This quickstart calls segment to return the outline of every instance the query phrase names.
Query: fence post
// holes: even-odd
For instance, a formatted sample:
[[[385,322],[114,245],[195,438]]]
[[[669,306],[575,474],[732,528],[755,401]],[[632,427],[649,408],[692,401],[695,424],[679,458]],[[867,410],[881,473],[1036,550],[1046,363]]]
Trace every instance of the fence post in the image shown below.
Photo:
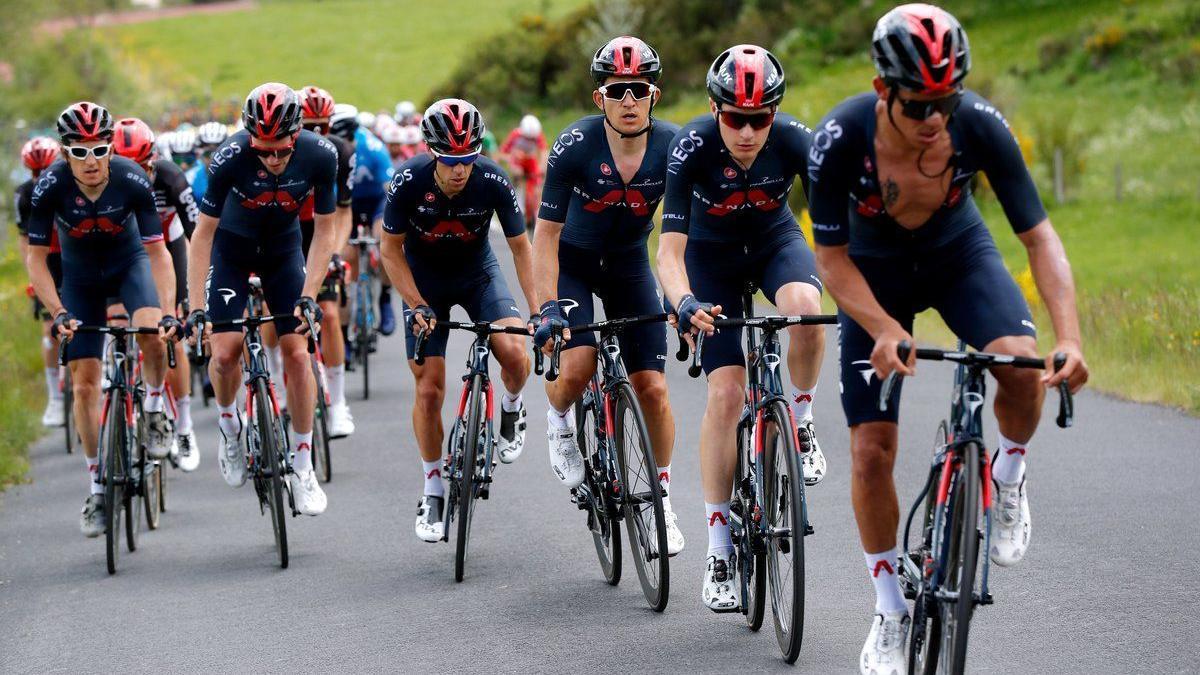
[[[1118,203],[1122,201],[1123,189],[1122,163],[1118,160],[1115,165],[1114,175],[1115,189],[1115,199]]]
[[[1056,203],[1062,203],[1065,201],[1064,190],[1063,162],[1063,154],[1061,148],[1055,148],[1054,155],[1054,188]]]

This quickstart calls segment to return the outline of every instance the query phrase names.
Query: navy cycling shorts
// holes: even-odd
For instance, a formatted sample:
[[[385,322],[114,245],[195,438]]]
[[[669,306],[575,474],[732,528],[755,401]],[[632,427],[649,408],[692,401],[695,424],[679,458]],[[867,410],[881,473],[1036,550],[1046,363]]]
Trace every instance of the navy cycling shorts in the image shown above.
[[[815,256],[798,229],[788,229],[771,243],[757,246],[689,240],[685,252],[685,264],[692,292],[699,301],[721,306],[723,316],[730,318],[744,317],[742,298],[746,284],[751,281],[761,290],[770,302],[775,303],[775,295],[782,286],[794,282],[807,283],[821,290],[822,285],[817,274]],[[704,339],[701,365],[706,375],[718,368],[732,365],[745,366],[745,358],[742,342],[743,329],[722,330]]]
[[[68,276],[64,278],[59,293],[64,306],[81,324],[91,326],[106,325],[108,316],[107,311],[110,298],[115,298],[124,305],[126,312],[131,316],[141,308],[160,306],[148,256],[142,252],[132,259],[124,269],[107,273],[99,280],[93,278],[81,279]],[[70,342],[67,349],[68,360],[101,358],[103,354],[104,336],[100,334],[82,333],[75,336]]]
[[[1023,335],[1036,337],[1036,330],[1027,303],[1004,263],[988,231],[982,227],[972,229],[937,249],[912,255],[886,258],[851,256],[881,306],[911,334],[915,314],[930,308],[936,309],[951,330],[973,348],[982,349],[996,338]],[[849,426],[875,421],[897,422],[902,380],[896,382],[886,411],[879,411],[880,380],[874,373],[869,361],[875,342],[868,333],[844,312],[839,312],[840,375],[842,404]]]
[[[375,221],[382,217],[386,201],[386,195],[382,194],[376,197],[353,198],[351,207],[354,226],[364,226],[369,233]]]
[[[463,307],[472,321],[494,322],[504,318],[521,318],[521,313],[507,285],[495,257],[490,254],[477,265],[466,267],[439,267],[432,263],[418,263],[412,257],[408,259],[418,290],[439,319],[449,319],[451,308],[456,305]],[[449,328],[437,327],[425,342],[423,353],[427,357],[445,357]],[[403,308],[405,320],[405,342],[408,358],[413,359],[416,339],[411,327],[411,309],[406,303]]]
[[[249,276],[254,273],[261,278],[264,297],[270,312],[290,314],[303,291],[306,273],[299,229],[271,239],[259,240],[238,235],[223,229],[217,229],[212,246],[211,261],[205,288],[206,310],[211,321],[216,322],[241,318],[245,313],[249,296]],[[293,332],[299,326],[299,320],[293,317],[274,322],[279,335]],[[234,326],[216,327],[213,332],[240,332],[242,328]]]
[[[558,297],[566,322],[571,325],[581,325],[595,321],[594,295],[600,299],[607,319],[625,318],[662,313],[662,301],[648,258],[647,248],[644,243],[630,248],[602,253],[559,242],[559,257]],[[622,358],[629,373],[649,370],[664,372],[667,346],[667,325],[663,323],[646,323],[623,330],[618,337]],[[563,347],[567,349],[582,346],[597,347],[597,338],[594,332],[582,332],[574,335]]]

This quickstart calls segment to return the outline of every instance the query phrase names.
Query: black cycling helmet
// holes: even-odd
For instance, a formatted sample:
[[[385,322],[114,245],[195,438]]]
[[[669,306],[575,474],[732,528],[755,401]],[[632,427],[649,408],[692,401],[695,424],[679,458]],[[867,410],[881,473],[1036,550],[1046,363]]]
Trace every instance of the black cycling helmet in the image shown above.
[[[724,103],[741,108],[757,108],[777,105],[782,99],[785,89],[785,78],[782,66],[778,59],[764,48],[753,45],[737,45],[726,50],[711,64],[706,79],[706,85],[710,98],[718,104]]]
[[[111,140],[114,130],[114,121],[109,111],[102,106],[88,101],[83,101],[71,105],[61,112],[57,120],[57,128],[61,141],[65,145],[82,141]]]
[[[465,155],[481,152],[486,127],[481,114],[474,105],[464,100],[452,98],[438,100],[426,110],[421,122],[421,131],[427,146],[435,153],[442,155]]]
[[[629,77],[646,77],[653,85],[661,76],[661,63],[658,53],[641,39],[630,36],[622,36],[610,40],[596,52],[591,62],[590,71],[596,86],[602,86],[608,77],[620,76]]]
[[[301,102],[296,92],[286,85],[280,83],[270,82],[256,87],[247,97],[243,111],[243,124],[252,137],[262,140],[277,140],[287,138],[295,134],[300,130],[302,121]]]
[[[877,22],[873,35],[871,53],[880,78],[890,87],[897,87],[923,94],[939,94],[948,93],[960,88],[970,69],[970,52],[966,34],[958,20],[948,12],[936,6],[927,4],[905,4],[892,9]]]

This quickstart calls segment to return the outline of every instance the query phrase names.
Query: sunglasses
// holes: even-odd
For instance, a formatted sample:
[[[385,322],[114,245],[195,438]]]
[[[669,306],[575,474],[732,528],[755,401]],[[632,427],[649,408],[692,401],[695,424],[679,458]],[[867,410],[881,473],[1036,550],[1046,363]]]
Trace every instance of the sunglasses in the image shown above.
[[[634,100],[644,100],[650,97],[658,88],[648,82],[634,81],[629,82],[618,82],[601,86],[597,89],[605,99],[616,101],[624,100],[627,94],[632,94]]]
[[[773,123],[775,116],[775,112],[750,114],[731,111],[719,111],[719,117],[721,122],[726,126],[736,130],[740,130],[748,125],[754,130],[758,131],[767,128]]]
[[[103,144],[91,147],[79,146],[67,146],[67,152],[72,158],[83,161],[93,156],[97,159],[101,159],[109,155],[112,148],[112,144]]]
[[[480,155],[480,151],[476,151],[472,153],[464,155],[445,155],[434,152],[437,161],[447,166],[470,165],[476,162]]]
[[[294,151],[294,143],[285,147],[276,149],[264,149],[251,145],[251,148],[256,155],[263,159],[268,158],[283,159],[289,157]]]
[[[954,113],[961,102],[962,98],[962,92],[956,92],[948,96],[928,101],[906,100],[897,96],[896,100],[900,103],[902,115],[910,119],[918,121],[924,121],[936,113],[940,113],[944,117],[948,117]]]
[[[302,124],[303,129],[317,133],[324,136],[328,134],[330,129],[330,122],[314,123],[306,122]]]

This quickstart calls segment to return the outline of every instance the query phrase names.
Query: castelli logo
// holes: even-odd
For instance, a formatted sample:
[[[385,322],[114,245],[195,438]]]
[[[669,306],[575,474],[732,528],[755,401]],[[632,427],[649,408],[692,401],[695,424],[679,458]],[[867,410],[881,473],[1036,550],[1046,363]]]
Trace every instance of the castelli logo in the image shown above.
[[[435,195],[431,192],[427,192],[425,196],[425,200],[430,203],[433,203],[436,199]]]
[[[75,199],[75,201],[76,205],[81,207],[85,205],[85,202],[83,198],[79,196],[78,195]]]
[[[612,174],[612,170],[607,163],[600,163],[600,172],[606,176],[610,176]]]
[[[266,179],[267,178],[267,174],[265,170],[259,169],[257,173],[258,178],[262,179]]]
[[[727,179],[732,179],[736,178],[737,174],[736,170],[731,167],[726,167],[724,170],[724,174]]]

